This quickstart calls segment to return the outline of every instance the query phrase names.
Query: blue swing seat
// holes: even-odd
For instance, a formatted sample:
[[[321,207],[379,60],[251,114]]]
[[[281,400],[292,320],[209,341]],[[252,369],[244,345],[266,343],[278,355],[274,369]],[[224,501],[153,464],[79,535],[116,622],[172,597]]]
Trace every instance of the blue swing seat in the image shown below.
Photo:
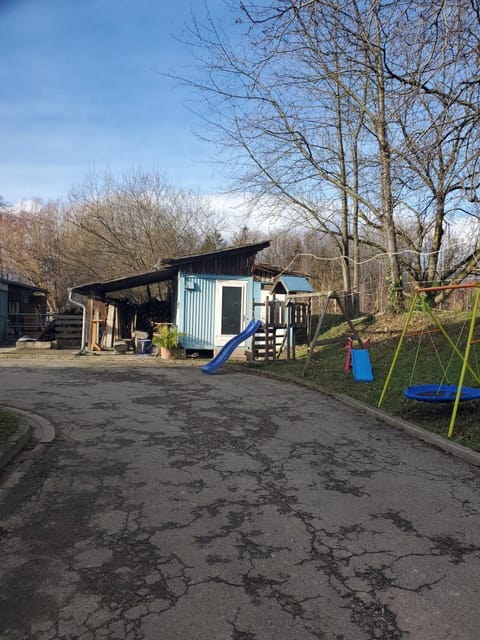
[[[436,403],[454,402],[456,397],[458,387],[456,385],[442,384],[425,384],[423,385],[414,385],[410,386],[404,390],[404,394],[407,398],[419,401]],[[480,399],[480,388],[474,388],[463,386],[461,392],[460,401],[464,401]]]

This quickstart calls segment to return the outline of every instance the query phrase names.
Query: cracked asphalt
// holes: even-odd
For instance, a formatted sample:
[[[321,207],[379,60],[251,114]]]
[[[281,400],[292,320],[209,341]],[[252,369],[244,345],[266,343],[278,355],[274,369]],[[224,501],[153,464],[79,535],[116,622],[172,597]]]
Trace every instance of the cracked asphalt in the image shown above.
[[[6,469],[0,480],[4,487],[0,507],[0,639],[143,640],[400,640],[477,640],[480,636],[477,619],[480,590],[480,470],[418,441],[319,392],[247,374],[228,372],[209,377],[193,366],[160,366],[152,359],[107,360],[93,358],[38,362],[33,359],[0,361],[0,402],[44,416],[56,426],[58,437],[38,456],[27,452],[14,463],[25,470],[14,483]]]

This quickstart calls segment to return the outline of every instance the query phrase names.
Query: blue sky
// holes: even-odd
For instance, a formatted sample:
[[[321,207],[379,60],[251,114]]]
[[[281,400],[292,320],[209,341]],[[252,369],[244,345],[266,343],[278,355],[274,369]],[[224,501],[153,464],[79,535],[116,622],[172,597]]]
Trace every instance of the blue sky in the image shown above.
[[[217,150],[196,137],[193,131],[198,124],[185,105],[188,90],[160,74],[172,71],[182,73],[193,65],[190,50],[178,40],[185,25],[190,21],[192,8],[200,17],[205,10],[203,2],[193,3],[188,0],[0,0],[0,141],[0,194],[9,204],[36,197],[46,200],[66,197],[72,185],[81,183],[89,172],[120,174],[138,168],[163,172],[174,185],[205,193],[219,192],[226,186],[218,168],[212,162]],[[224,0],[209,0],[208,4],[213,15],[222,17]]]

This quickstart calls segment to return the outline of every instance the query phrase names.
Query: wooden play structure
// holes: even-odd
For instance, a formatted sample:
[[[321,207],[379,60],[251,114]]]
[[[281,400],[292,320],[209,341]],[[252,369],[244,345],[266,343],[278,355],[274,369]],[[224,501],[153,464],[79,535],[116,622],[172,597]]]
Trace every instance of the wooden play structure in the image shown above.
[[[316,347],[334,342],[345,341],[348,336],[325,340],[319,339],[328,309],[335,307],[335,313],[339,310],[351,333],[351,337],[357,342],[359,347],[363,349],[364,345],[353,324],[345,302],[346,295],[340,292],[331,291],[327,292],[296,293],[291,295],[267,297],[265,301],[261,302],[254,301],[254,317],[261,317],[263,324],[262,330],[255,333],[252,345],[252,356],[254,360],[278,360],[283,353],[289,359],[295,359],[299,332],[305,335],[309,346],[307,357],[303,371],[303,376],[310,363]],[[319,319],[314,329],[312,321],[312,310],[314,305],[320,309]]]
[[[278,360],[283,352],[288,359],[295,359],[297,337],[299,329],[309,332],[311,324],[311,306],[310,293],[307,297],[297,294],[292,296],[288,295],[281,299],[274,297],[267,297],[264,302],[254,302],[253,316],[257,317],[260,310],[263,328],[254,334],[252,342],[252,356],[254,360]]]
[[[480,303],[480,282],[419,288],[415,291],[410,308],[378,403],[380,408],[393,377],[395,367],[397,363],[415,311],[421,311],[427,315],[435,327],[435,332],[440,334],[452,348],[452,358],[457,357],[461,364],[460,372],[455,384],[450,384],[448,380],[448,365],[445,369],[439,360],[439,368],[442,372],[442,380],[426,384],[413,384],[412,379],[409,385],[404,391],[404,395],[409,399],[430,403],[439,402],[452,402],[453,406],[448,431],[448,438],[453,436],[459,403],[463,401],[480,399],[480,375],[472,366],[469,361],[473,346],[480,341],[480,337],[475,337],[475,330],[478,320],[478,315]],[[440,291],[461,289],[472,292],[470,317],[466,322],[468,329],[466,337],[462,337],[463,329],[459,336],[455,338],[450,335],[443,325],[437,313],[428,305],[428,296]],[[477,387],[465,386],[467,371]],[[419,358],[417,350],[414,366]]]

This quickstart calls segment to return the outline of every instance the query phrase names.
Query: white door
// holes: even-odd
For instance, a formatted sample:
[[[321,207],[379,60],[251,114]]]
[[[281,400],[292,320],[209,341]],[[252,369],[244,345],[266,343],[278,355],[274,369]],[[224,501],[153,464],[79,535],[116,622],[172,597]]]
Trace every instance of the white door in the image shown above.
[[[223,346],[233,337],[237,335],[245,328],[246,314],[246,293],[247,283],[243,281],[233,280],[228,281],[217,281],[216,286],[215,332],[215,346]]]

